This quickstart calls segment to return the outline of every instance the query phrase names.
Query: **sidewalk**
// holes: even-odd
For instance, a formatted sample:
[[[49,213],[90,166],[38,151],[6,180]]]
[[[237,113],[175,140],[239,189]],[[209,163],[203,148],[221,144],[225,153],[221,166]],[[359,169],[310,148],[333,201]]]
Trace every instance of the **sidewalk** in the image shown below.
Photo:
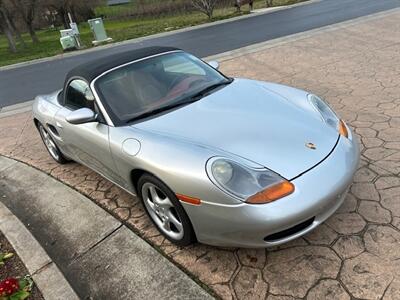
[[[211,299],[211,296],[188,276],[148,244],[108,213],[79,193],[45,174],[29,166],[0,156],[0,199],[29,229],[64,275],[70,284],[81,299]],[[42,278],[42,280],[51,280],[51,278]]]

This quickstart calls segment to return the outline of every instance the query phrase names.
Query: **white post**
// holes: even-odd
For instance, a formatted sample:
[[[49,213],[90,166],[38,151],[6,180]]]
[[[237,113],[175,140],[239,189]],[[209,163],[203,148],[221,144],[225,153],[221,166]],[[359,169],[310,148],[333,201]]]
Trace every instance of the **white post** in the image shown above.
[[[73,23],[72,17],[70,13],[68,11],[68,15],[70,23]]]
[[[70,23],[70,28],[73,29],[74,35],[74,37],[77,43],[79,50],[81,47],[81,43],[79,33],[78,27],[76,23],[75,22],[74,23],[71,15],[68,11],[68,16]]]

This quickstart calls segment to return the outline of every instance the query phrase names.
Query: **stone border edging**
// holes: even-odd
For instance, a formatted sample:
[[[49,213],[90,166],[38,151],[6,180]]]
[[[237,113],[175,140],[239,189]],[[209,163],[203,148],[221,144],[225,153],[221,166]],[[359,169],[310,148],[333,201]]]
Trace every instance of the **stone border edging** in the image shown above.
[[[80,300],[61,272],[38,242],[29,231],[15,215],[0,201],[0,229],[12,246],[25,265],[42,294],[45,299],[59,299]]]
[[[26,112],[31,111],[34,100],[30,100],[30,101],[23,102],[7,106],[4,107],[0,107],[0,119],[3,118],[16,114]]]

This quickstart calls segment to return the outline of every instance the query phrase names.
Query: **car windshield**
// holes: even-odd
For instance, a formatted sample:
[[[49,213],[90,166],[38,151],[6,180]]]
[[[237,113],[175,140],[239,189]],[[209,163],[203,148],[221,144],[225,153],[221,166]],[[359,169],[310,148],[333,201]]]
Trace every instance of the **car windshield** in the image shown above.
[[[184,52],[174,52],[157,56],[123,66],[103,75],[96,81],[95,86],[96,90],[104,103],[111,117],[121,123],[125,123],[148,117],[198,100],[220,87],[226,85],[232,81],[210,66],[194,56]]]

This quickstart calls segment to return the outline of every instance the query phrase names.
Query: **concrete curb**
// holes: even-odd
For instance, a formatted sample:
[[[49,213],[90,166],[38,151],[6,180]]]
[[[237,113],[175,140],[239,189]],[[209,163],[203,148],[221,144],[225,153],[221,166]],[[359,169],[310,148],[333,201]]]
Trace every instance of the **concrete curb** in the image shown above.
[[[292,8],[305,5],[311,4],[316,2],[320,2],[322,0],[309,0],[306,1],[290,5],[257,10],[252,11],[251,13],[246,15],[234,17],[228,19],[207,23],[170,31],[137,38],[100,46],[96,47],[53,56],[49,57],[41,58],[28,61],[0,67],[0,71],[4,71],[27,66],[29,65],[61,59],[76,56],[83,54],[101,50],[107,49],[124,45],[128,45],[134,43],[139,43],[151,39],[163,37],[175,34],[189,31],[213,26],[226,23],[233,22],[239,20],[258,16],[266,14],[274,13],[278,11]]]
[[[32,101],[28,101],[12,105],[1,108],[0,106],[0,119],[20,113],[22,113],[27,112],[32,110],[32,105],[34,100],[30,100]]]
[[[58,268],[38,242],[29,231],[22,223],[4,204],[0,202],[0,230],[6,237],[13,247],[14,249],[25,265],[42,294],[45,299],[71,299],[69,300],[79,299],[75,292]]]

